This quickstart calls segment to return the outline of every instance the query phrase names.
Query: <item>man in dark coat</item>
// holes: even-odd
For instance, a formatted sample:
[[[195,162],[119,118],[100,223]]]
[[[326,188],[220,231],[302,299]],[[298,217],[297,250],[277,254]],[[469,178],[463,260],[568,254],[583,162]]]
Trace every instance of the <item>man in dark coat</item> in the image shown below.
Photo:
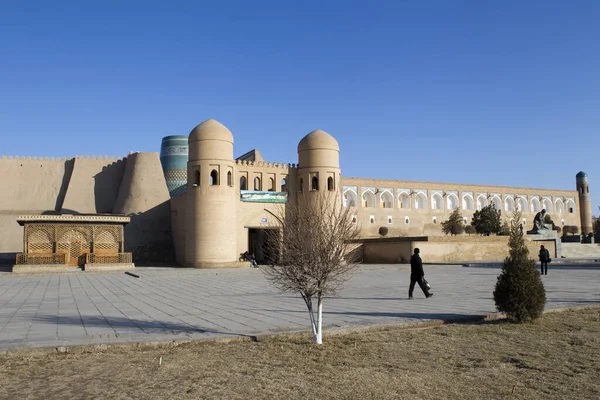
[[[428,291],[427,287],[424,282],[424,272],[421,259],[419,255],[420,251],[419,248],[415,248],[414,253],[411,257],[410,261],[411,267],[410,283],[409,292],[409,299],[413,299],[413,294],[415,283],[418,283],[427,298],[428,298],[434,295]]]
[[[539,259],[541,264],[540,269],[540,274],[543,275],[547,275],[548,271],[548,263],[550,260],[550,255],[548,250],[542,245],[541,245],[539,253]]]

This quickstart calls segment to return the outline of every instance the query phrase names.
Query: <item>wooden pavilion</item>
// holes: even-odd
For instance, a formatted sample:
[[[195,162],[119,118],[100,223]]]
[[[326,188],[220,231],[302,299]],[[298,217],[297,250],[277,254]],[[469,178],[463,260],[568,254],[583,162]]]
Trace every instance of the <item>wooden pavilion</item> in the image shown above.
[[[82,267],[86,270],[93,270],[134,267],[132,260],[132,254],[124,252],[124,226],[130,222],[130,218],[125,216],[109,215],[25,215],[17,217],[17,221],[23,228],[23,254],[17,254],[16,261],[13,271],[20,269],[30,269],[38,267]],[[20,268],[26,266],[30,268]]]

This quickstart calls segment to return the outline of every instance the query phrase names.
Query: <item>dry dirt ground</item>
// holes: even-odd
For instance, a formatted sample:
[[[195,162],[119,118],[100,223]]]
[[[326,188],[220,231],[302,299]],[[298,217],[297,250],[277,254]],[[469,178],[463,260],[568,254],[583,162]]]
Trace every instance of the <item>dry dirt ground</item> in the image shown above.
[[[475,324],[454,324],[428,328],[384,328],[325,335],[323,346],[312,345],[308,335],[285,335],[261,337],[256,341],[209,342],[199,341],[173,345],[125,345],[106,348],[73,348],[65,353],[47,350],[21,350],[0,353],[0,399],[304,399],[308,398],[337,399],[599,399],[600,393],[600,307],[547,313],[534,323],[520,325],[497,321]]]

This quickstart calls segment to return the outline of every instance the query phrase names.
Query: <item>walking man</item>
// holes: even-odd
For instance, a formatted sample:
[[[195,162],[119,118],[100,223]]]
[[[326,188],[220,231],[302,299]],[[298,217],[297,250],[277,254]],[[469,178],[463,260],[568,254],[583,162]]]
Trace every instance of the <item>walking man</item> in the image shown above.
[[[548,263],[550,260],[550,255],[548,250],[542,245],[541,245],[539,253],[539,259],[541,264],[540,269],[540,275],[547,275],[548,271]]]
[[[424,272],[421,259],[419,254],[420,252],[419,248],[415,248],[414,253],[411,257],[410,262],[411,266],[411,270],[409,292],[409,299],[413,299],[413,294],[415,283],[418,283],[423,292],[427,298],[433,296],[433,293],[430,293],[424,281]]]

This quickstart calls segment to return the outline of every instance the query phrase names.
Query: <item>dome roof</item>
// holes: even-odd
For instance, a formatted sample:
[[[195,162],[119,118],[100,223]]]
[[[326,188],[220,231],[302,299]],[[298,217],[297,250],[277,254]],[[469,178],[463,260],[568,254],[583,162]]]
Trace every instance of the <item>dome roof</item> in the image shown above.
[[[314,130],[303,138],[298,145],[298,152],[307,150],[324,149],[339,151],[339,145],[335,138],[329,134],[321,130]]]
[[[582,178],[587,177],[587,174],[585,172],[581,171],[575,176],[578,178]]]
[[[206,140],[212,140],[225,141],[233,143],[233,136],[231,132],[223,125],[217,121],[213,119],[208,119],[197,126],[191,131],[189,135],[188,142],[192,142]]]

